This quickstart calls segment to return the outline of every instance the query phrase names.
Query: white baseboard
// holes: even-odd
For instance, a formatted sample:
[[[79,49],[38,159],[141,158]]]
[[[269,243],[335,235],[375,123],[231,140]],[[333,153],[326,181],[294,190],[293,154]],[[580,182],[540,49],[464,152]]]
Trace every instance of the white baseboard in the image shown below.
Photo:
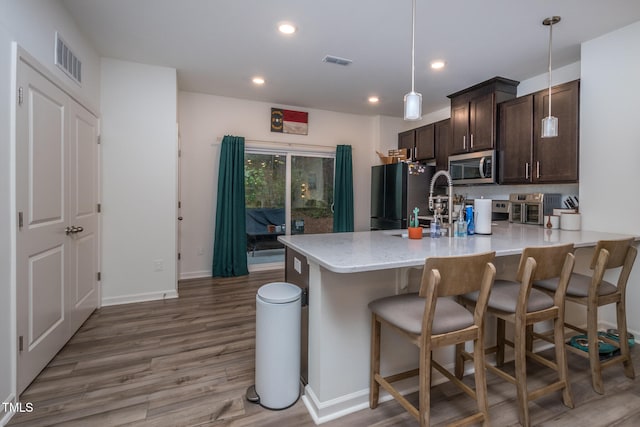
[[[305,388],[302,400],[315,423],[320,424],[328,422],[358,411],[369,408],[369,389],[364,389],[356,392],[323,402],[319,400],[309,384]],[[418,377],[414,377],[394,383],[394,384],[403,396],[418,391]],[[386,402],[394,398],[384,390],[380,389],[379,403]],[[446,380],[444,377],[439,378],[435,377],[432,385],[440,384]]]
[[[102,301],[102,307],[116,305],[150,301],[178,298],[178,292],[174,289],[169,290],[147,293],[127,295],[103,298]]]
[[[182,271],[179,276],[179,280],[194,279],[200,278],[211,277],[212,273],[211,269],[206,271],[202,271],[186,272],[182,273]]]

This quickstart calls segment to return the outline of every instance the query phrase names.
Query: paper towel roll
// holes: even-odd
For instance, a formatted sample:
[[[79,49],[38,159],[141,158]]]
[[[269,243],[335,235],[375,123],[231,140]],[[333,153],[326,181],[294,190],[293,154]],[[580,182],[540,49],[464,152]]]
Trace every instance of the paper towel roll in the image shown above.
[[[475,234],[491,234],[492,232],[491,228],[492,210],[492,199],[474,199],[474,206],[475,216],[474,220],[475,224]]]

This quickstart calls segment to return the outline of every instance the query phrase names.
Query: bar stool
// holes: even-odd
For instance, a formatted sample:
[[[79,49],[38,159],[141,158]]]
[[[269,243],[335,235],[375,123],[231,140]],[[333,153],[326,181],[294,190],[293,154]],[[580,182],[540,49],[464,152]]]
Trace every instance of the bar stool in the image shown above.
[[[496,346],[487,349],[487,353],[496,353],[496,366],[486,364],[487,369],[516,386],[519,421],[524,426],[531,425],[528,406],[528,402],[550,393],[562,390],[563,404],[570,408],[574,406],[569,382],[563,332],[564,306],[564,294],[574,265],[573,244],[525,248],[520,259],[517,275],[517,282],[502,280],[495,280],[487,306],[487,312],[497,317]],[[554,322],[555,362],[531,351],[530,341],[527,340],[527,332],[533,330],[533,324],[549,320]],[[526,361],[527,357],[536,362],[556,371],[558,375],[558,380],[533,390],[528,389],[527,382]],[[554,278],[558,278],[558,288],[552,297],[537,289],[532,289],[533,280]],[[478,358],[478,353],[474,350],[473,354],[466,352],[462,346],[456,346],[456,375],[460,378],[464,370],[464,360]],[[500,368],[504,362],[505,344],[514,348],[515,376]],[[505,324],[506,320],[514,325],[514,342],[505,339]],[[467,304],[475,305],[481,297],[475,292],[462,297]]]
[[[634,238],[619,240],[602,240],[597,243],[591,262],[590,268],[593,272],[592,276],[576,273],[572,274],[566,293],[565,299],[587,307],[587,330],[565,321],[564,326],[587,336],[588,348],[586,352],[567,343],[567,348],[571,351],[582,356],[589,358],[593,389],[600,394],[604,394],[604,388],[602,380],[602,369],[619,363],[623,364],[625,375],[630,379],[636,378],[629,349],[625,303],[626,288],[629,276],[637,254],[637,249],[632,245]],[[606,336],[599,336],[598,329],[598,307],[616,303],[617,328],[620,340],[614,340]],[[620,349],[620,354],[600,362],[598,339],[600,339]],[[547,292],[555,292],[558,286],[557,281],[551,280],[535,281],[533,286]],[[605,271],[621,267],[616,285],[603,279]],[[534,334],[538,338],[547,338]]]
[[[496,252],[489,252],[470,256],[436,257],[426,259],[419,293],[392,296],[372,301],[369,305],[372,313],[370,390],[370,408],[375,409],[378,405],[380,385],[388,392],[412,415],[419,420],[421,427],[428,426],[430,422],[430,402],[431,368],[435,368],[477,402],[478,411],[462,420],[467,423],[489,422],[484,363],[483,324],[487,299],[495,276],[495,268],[492,263]],[[405,372],[384,377],[380,376],[380,331],[383,323],[420,348],[419,368]],[[473,340],[475,352],[480,355],[475,364],[475,390],[462,382],[432,358],[432,351],[437,348],[462,343]],[[419,409],[410,403],[391,383],[419,375]],[[479,292],[478,303],[472,313],[453,299],[447,297],[464,294],[473,291]]]

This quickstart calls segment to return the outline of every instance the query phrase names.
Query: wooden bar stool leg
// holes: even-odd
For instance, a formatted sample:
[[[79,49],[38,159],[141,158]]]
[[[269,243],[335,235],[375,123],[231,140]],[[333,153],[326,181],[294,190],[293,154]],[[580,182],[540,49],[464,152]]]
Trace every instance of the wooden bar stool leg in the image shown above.
[[[497,324],[496,343],[497,347],[496,356],[496,366],[500,367],[503,366],[504,362],[505,338],[505,320],[501,319],[502,318],[497,318]]]
[[[588,346],[588,350],[590,366],[592,378],[592,386],[595,391],[600,394],[604,394],[604,388],[602,379],[601,366],[599,356],[599,351],[597,323],[597,314],[598,308],[596,302],[589,301],[587,308],[587,324]]]
[[[558,318],[554,319],[554,341],[556,362],[560,381],[564,382],[565,386],[563,389],[563,401],[564,405],[570,408],[574,407],[568,373],[568,369],[564,339],[564,314],[560,314]]]
[[[532,325],[528,325],[526,329],[526,347],[528,351],[532,351],[533,349],[533,336],[534,326]]]
[[[485,358],[483,345],[478,338],[474,342],[474,373],[476,396],[478,411],[484,413],[484,425],[488,425],[489,415],[489,408],[486,384],[486,377]]]
[[[464,366],[465,362],[464,357],[461,355],[465,348],[464,343],[460,343],[455,345],[455,369],[454,374],[458,379],[462,379],[464,374]]]
[[[419,373],[419,415],[420,427],[428,427],[430,424],[430,406],[431,372],[431,359],[432,355],[431,350],[431,346],[427,345],[423,345],[421,348],[421,355],[420,357],[421,361]]]
[[[631,379],[635,379],[635,372],[631,358],[628,338],[625,305],[625,300],[616,303],[617,324],[619,336],[620,348],[621,354],[626,358],[623,362],[624,370],[626,376]]]
[[[371,343],[371,356],[370,379],[370,396],[369,401],[371,409],[375,409],[378,405],[379,397],[379,389],[380,387],[377,381],[375,380],[376,376],[380,371],[380,344],[381,324],[377,319],[375,314],[372,314]]]
[[[516,323],[514,333],[514,346],[515,372],[517,395],[518,410],[520,423],[525,427],[529,427],[530,425],[528,406],[527,375],[526,372],[526,326],[517,320]]]

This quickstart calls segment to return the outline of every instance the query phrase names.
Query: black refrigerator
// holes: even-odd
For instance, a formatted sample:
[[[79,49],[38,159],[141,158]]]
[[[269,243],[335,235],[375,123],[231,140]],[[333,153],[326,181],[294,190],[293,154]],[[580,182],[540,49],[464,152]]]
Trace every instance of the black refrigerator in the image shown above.
[[[425,166],[425,172],[417,174],[409,174],[409,167],[405,162],[392,164],[373,166],[371,173],[371,221],[370,226],[371,230],[398,229],[403,229],[407,228],[409,216],[415,207],[419,207],[419,216],[429,216],[428,205],[429,188],[431,179],[435,171],[435,166]]]

